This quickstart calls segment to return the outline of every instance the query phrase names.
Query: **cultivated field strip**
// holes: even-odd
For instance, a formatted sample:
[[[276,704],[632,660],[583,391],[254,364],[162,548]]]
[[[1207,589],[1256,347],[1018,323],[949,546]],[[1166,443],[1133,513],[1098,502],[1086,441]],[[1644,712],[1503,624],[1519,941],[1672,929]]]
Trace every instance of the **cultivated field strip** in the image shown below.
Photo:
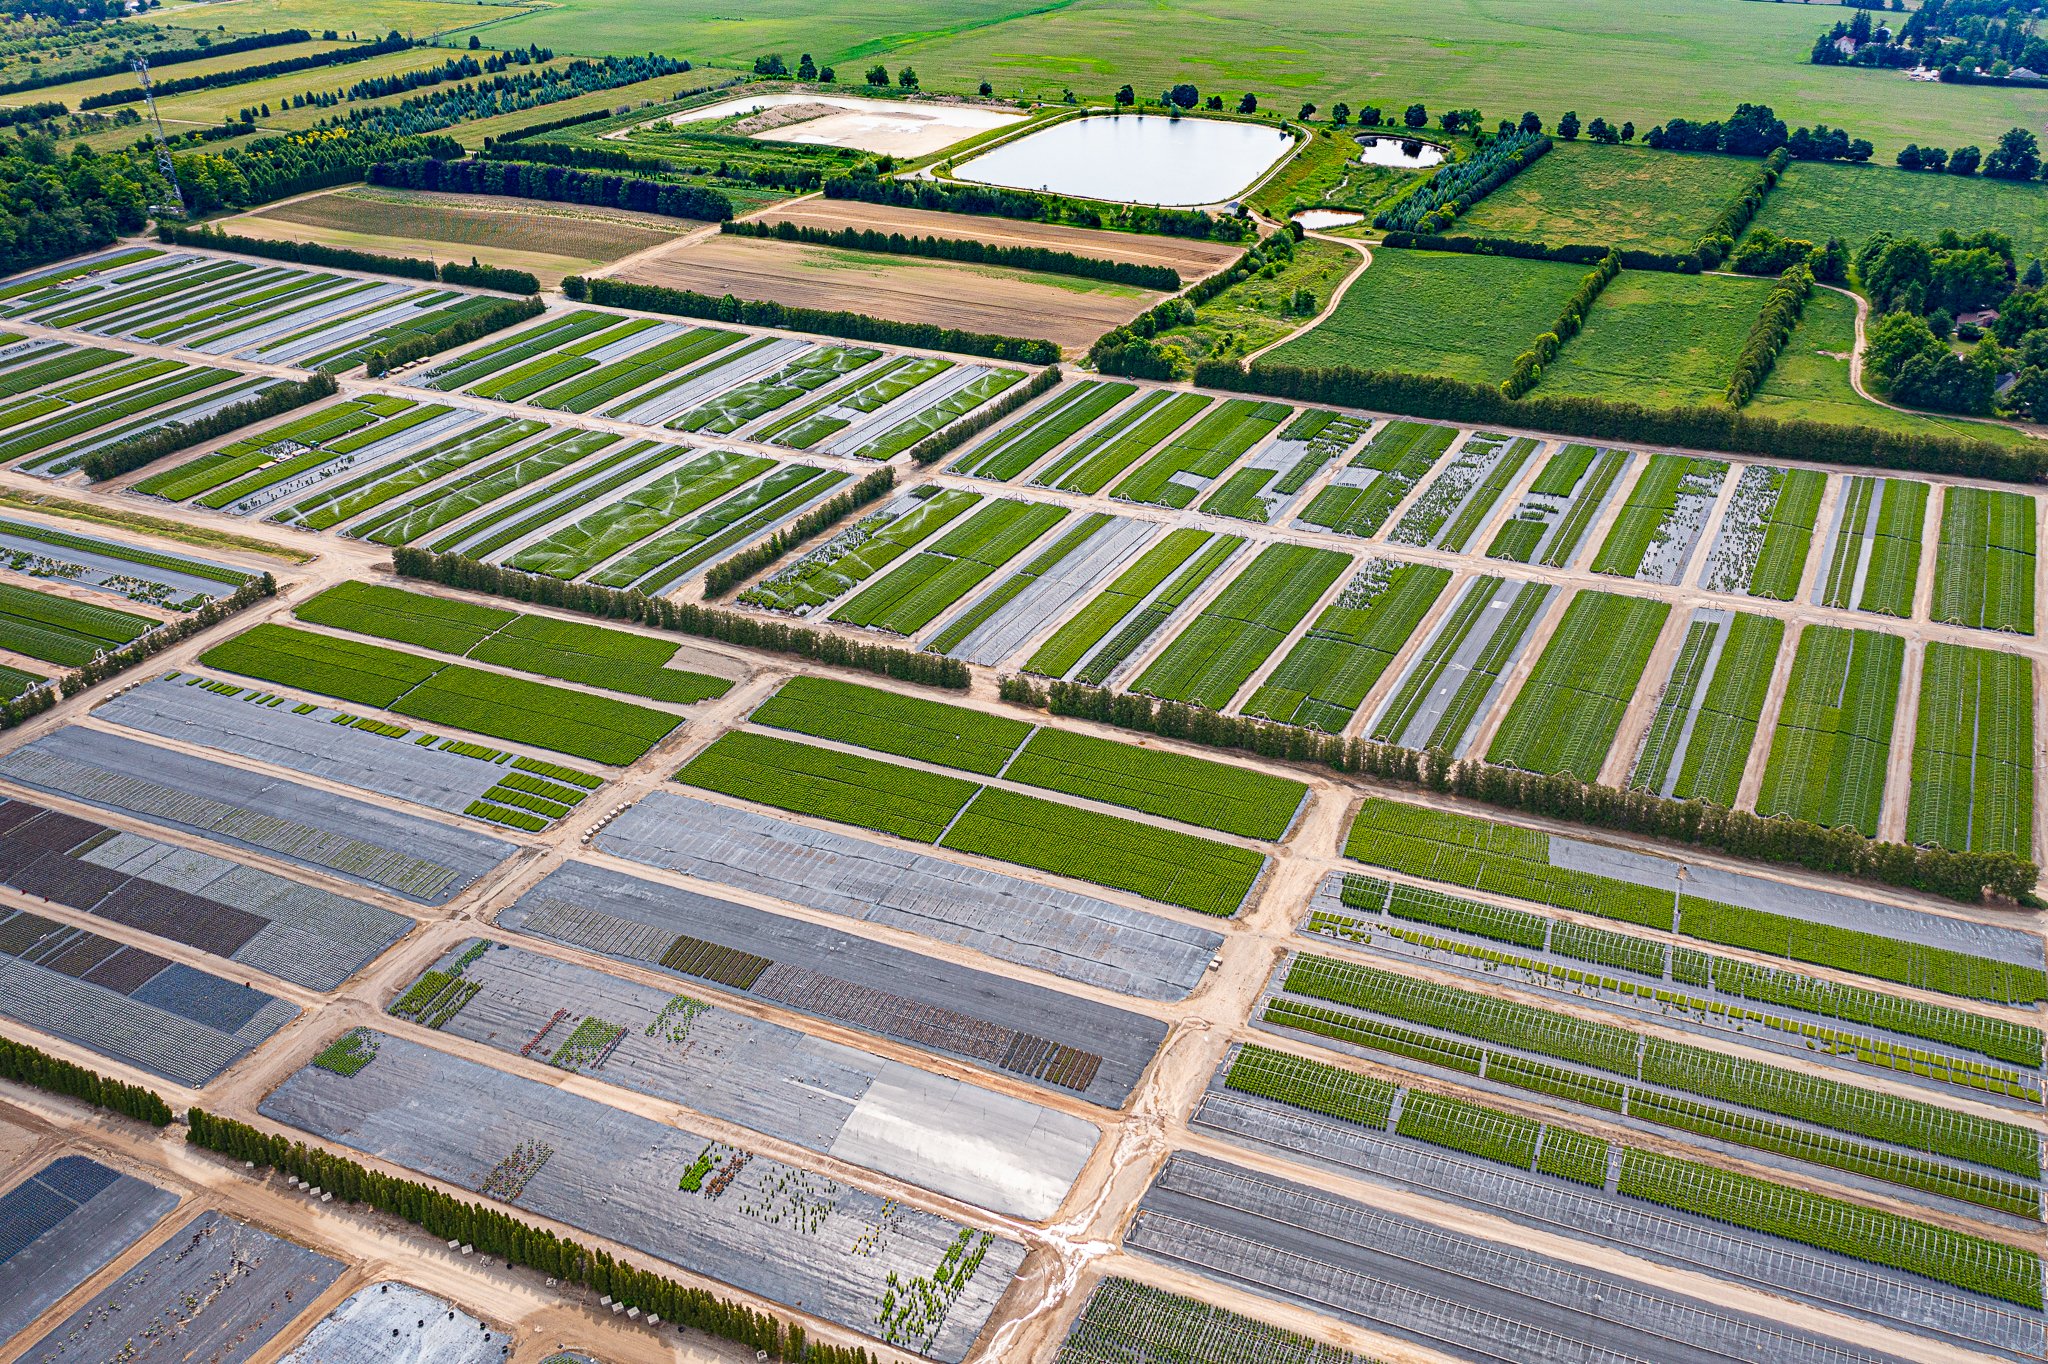
[[[498,917],[501,926],[705,982],[879,1037],[920,1046],[1116,1108],[1128,1098],[1165,1034],[1165,1024],[1004,975],[985,972],[701,894],[579,863],[569,863],[543,880]]]
[[[1787,814],[1829,827],[1849,825],[1874,838],[1880,816],[1905,652],[1904,638],[1881,632],[1811,624],[1802,630],[1756,806],[1760,814]]]
[[[968,947],[997,960],[1144,999],[1181,1000],[1193,989],[1223,938],[1215,931],[1067,890],[885,844],[660,791],[646,797],[603,828],[594,843],[601,851],[715,884]]]
[[[956,1364],[972,1344],[1022,1258],[1023,1246],[769,1157],[715,1142],[700,1132],[628,1114],[546,1084],[505,1074],[396,1037],[364,1032],[358,1044],[372,1059],[347,1073],[312,1065],[296,1073],[262,1102],[261,1111],[274,1120],[638,1249],[679,1266],[848,1327]],[[695,1184],[676,1175],[710,1155]],[[461,1123],[445,1121],[444,1110],[464,1113]]]
[[[1097,494],[1132,467],[1138,460],[1211,405],[1214,400],[1204,395],[1154,389],[1119,411],[1032,476],[1035,485],[1091,495]]]
[[[1455,428],[1397,419],[1387,422],[1317,494],[1298,515],[1299,523],[1362,538],[1376,537],[1393,510],[1407,497],[1459,435]]]
[[[1250,677],[1263,665],[1352,564],[1348,555],[1332,550],[1273,542],[1265,547],[1171,639],[1131,685],[1133,689],[1170,701],[1190,702],[1217,711],[1224,710]]]
[[[1342,733],[1371,689],[1414,633],[1449,581],[1449,569],[1369,559],[1241,709],[1246,714],[1335,733]]]
[[[1231,558],[1245,543],[1244,537],[1220,535],[1188,526],[1171,530],[1049,636],[1025,664],[1025,670],[1053,677],[1071,677],[1084,683],[1100,684],[1115,675],[1128,661],[1143,654],[1148,644]]]
[[[1299,411],[1282,431],[1204,499],[1200,509],[1219,515],[1262,523],[1280,523],[1304,489],[1324,468],[1359,441],[1371,425],[1367,420],[1322,409]]]
[[[1460,552],[1466,549],[1490,516],[1492,510],[1538,448],[1537,440],[1476,431],[1467,437],[1453,457],[1421,492],[1389,534],[1390,542]]]
[[[1844,478],[1812,596],[1817,604],[1906,618],[1913,615],[1930,484],[1913,480],[1852,474]]]
[[[1440,748],[1461,756],[1498,698],[1506,678],[1549,605],[1555,590],[1547,584],[1483,576],[1467,580],[1448,613],[1437,622],[1367,727],[1372,738],[1419,749]]]
[[[1560,568],[1574,567],[1589,531],[1609,505],[1620,480],[1635,460],[1630,452],[1570,443],[1551,456],[1509,519],[1503,522],[1487,552],[1488,557]]]
[[[1215,407],[1174,437],[1115,486],[1113,494],[1117,499],[1180,508],[1188,507],[1251,448],[1271,435],[1292,413],[1286,404],[1246,399],[1228,399]]]
[[[1023,474],[1051,451],[1093,425],[1137,390],[1134,384],[1097,380],[1085,380],[1061,387],[1053,398],[994,436],[970,449],[950,466],[951,472],[1006,482]]]
[[[17,461],[20,470],[55,479],[71,473],[95,450],[176,422],[189,422],[262,393],[281,381],[221,367],[175,364],[166,370],[108,393],[98,392],[99,384],[74,383],[68,386],[81,395],[75,402],[35,395],[12,415],[19,419],[0,431],[0,461]],[[148,371],[123,366],[112,384]]]
[[[1663,857],[1403,802],[1368,797],[1362,804],[1345,847],[1345,856],[1412,876],[1565,909],[1797,962],[1809,963],[1964,998],[2028,1005],[2048,996],[2042,940],[2028,931],[1894,906],[1838,892],[1799,887],[1758,876],[1683,864]]]
[[[1071,525],[1036,557],[949,619],[926,643],[924,648],[986,666],[999,664],[1064,616],[1105,578],[1125,567],[1153,536],[1156,529],[1147,523],[1092,512]]]
[[[131,600],[180,612],[196,610],[207,601],[229,595],[257,575],[205,560],[21,520],[0,518],[0,564],[28,577],[60,580]]]
[[[269,693],[209,680],[193,673],[149,681],[102,704],[95,712],[100,719],[148,734],[219,751],[434,809],[537,832],[567,814],[602,782],[600,775],[571,770],[552,779],[537,770],[553,764],[519,763],[513,755]]]
[[[1730,468],[1725,461],[1668,454],[1653,455],[1627,498],[1591,565],[1593,572],[1673,585],[1682,579]]]
[[[915,635],[994,574],[1036,544],[1067,517],[1067,509],[1050,503],[1000,499],[986,502],[832,611],[831,619],[900,635]]]
[[[798,1030],[501,943],[479,953],[479,939],[452,950],[390,1006],[394,1016],[686,1106],[706,1114],[1005,1214],[1040,1220],[1055,1212],[1101,1135],[1091,1123],[1035,1104],[810,1036]],[[611,1037],[595,1052],[576,1039]]]
[[[1664,681],[1656,711],[1639,747],[1629,785],[1677,799],[1703,799],[1730,809],[1735,806],[1783,638],[1785,624],[1776,618],[1703,607],[1694,609],[1683,642]]]
[[[1982,1286],[2039,1300],[2039,1257],[2015,1248],[1764,1180],[1616,1144],[1565,1126],[1363,1077],[1339,1067],[1245,1044],[1224,1060],[1197,1108],[1191,1124],[1255,1148],[1274,1149],[1308,1164],[1446,1200],[1542,1230],[1601,1243],[1650,1260],[1730,1279],[1920,1333],[2021,1356],[2039,1346],[2044,1326],[2038,1306],[2013,1306]],[[1700,1215],[1699,1197],[1725,1197],[1720,1216]]]
[[[1768,1359],[1786,1364],[1892,1364],[1893,1359],[1620,1278],[1429,1224],[1203,1156],[1180,1154],[1171,1158],[1142,1200],[1125,1242],[1141,1254],[1244,1288],[1468,1357],[1539,1364],[1655,1360],[1662,1364],[1711,1364]]]
[[[1435,966],[1540,993],[1554,993],[1625,1016],[1648,1017],[1678,1029],[1853,1070],[1863,1066],[1933,1088],[1951,1085],[1997,1104],[2037,1106],[2043,1096],[2040,1029],[2023,1021],[1921,1002],[1882,990],[1835,983],[1792,969],[1751,965],[1734,958],[1610,929],[1597,928],[1377,877],[1345,873],[1324,878],[1296,931],[1319,941],[1428,962]]]
[[[138,1359],[158,1355],[239,1364],[262,1353],[315,1300],[345,1272],[345,1265],[214,1210],[192,1215],[138,1263],[121,1274],[25,1350],[20,1358],[40,1363],[65,1359]]]
[[[1792,470],[1762,465],[1744,465],[1702,572],[1701,587],[1710,592],[1737,592],[1778,602],[1795,599],[1811,545],[1813,530],[1827,477],[1816,470]]]
[[[0,881],[15,890],[261,970],[312,990],[333,991],[413,927],[407,917],[220,857],[114,829],[18,800],[0,802]]]
[[[1907,831],[1910,841],[1961,850],[2007,852],[2026,858],[2033,857],[2035,816],[2034,665],[2024,657],[1999,651],[1972,648],[1936,640],[1926,644],[1915,736]]]
[[[150,617],[8,583],[0,583],[0,646],[30,658],[68,668],[78,668],[148,633],[157,623]]]
[[[500,1364],[506,1356],[505,1333],[493,1330],[482,1321],[452,1307],[448,1302],[400,1282],[379,1282],[360,1289],[313,1326],[301,1343],[280,1359],[280,1364]]]
[[[1487,755],[1489,762],[1546,773],[1569,773],[1586,782],[1596,781],[1670,610],[1667,604],[1584,589],[1576,594],[1495,734]]]
[[[980,499],[977,493],[923,485],[894,498],[881,509],[868,514],[749,588],[739,598],[740,603],[804,617],[840,598],[976,505]]]
[[[1934,572],[1933,619],[1972,627],[2030,635],[2034,633],[2037,532],[2036,502],[2033,494],[1953,485],[1944,491],[1941,523]]]
[[[176,1205],[176,1195],[75,1154],[54,1159],[0,1197],[0,1269],[9,1284],[5,1302],[0,1302],[0,1338],[15,1340],[44,1312],[132,1245]]]
[[[1365,1358],[1202,1301],[1117,1276],[1098,1282],[1060,1347],[1055,1364],[1149,1364],[1160,1359],[1226,1360],[1233,1364],[1376,1364]]]
[[[0,759],[0,775],[18,783],[271,854],[292,862],[379,887],[423,904],[442,904],[514,852],[513,845],[493,837],[386,810],[378,806],[99,731],[71,727],[56,731]]]

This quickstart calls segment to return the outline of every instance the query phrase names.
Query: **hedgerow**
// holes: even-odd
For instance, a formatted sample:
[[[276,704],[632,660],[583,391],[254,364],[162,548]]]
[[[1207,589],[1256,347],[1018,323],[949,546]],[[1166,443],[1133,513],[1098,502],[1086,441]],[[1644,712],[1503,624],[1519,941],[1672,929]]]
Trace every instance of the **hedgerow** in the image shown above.
[[[1566,302],[1551,330],[1538,336],[1534,346],[1517,357],[1511,372],[1499,387],[1505,396],[1518,399],[1534,387],[1543,370],[1556,356],[1560,347],[1578,334],[1587,312],[1622,268],[1619,252],[1609,250]]]
[[[1485,196],[1550,150],[1553,144],[1546,134],[1517,130],[1492,137],[1469,158],[1444,163],[1426,184],[1402,198],[1394,207],[1376,216],[1374,225],[1383,229],[1436,233]]]
[[[1780,351],[1789,340],[1815,283],[1812,272],[1804,262],[1786,268],[1772,289],[1756,319],[1735,364],[1725,394],[1731,406],[1740,407],[1746,404],[1767,378]]]
[[[306,379],[279,381],[250,398],[189,422],[172,421],[101,446],[81,461],[79,468],[93,481],[103,481],[138,469],[158,458],[333,395],[338,387],[331,374],[317,373]]]
[[[1104,280],[1155,291],[1172,292],[1181,289],[1181,275],[1171,267],[1116,260],[1046,247],[992,245],[970,238],[918,236],[849,227],[835,230],[801,225],[790,220],[773,223],[753,220],[723,223],[720,230],[726,234],[820,245],[848,250],[909,255]]]

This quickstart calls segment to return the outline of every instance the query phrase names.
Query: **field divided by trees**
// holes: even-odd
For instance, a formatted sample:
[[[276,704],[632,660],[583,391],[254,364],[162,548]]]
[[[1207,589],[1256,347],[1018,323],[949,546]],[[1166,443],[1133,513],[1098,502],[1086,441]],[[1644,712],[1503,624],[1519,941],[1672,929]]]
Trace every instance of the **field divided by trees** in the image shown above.
[[[1535,241],[1551,245],[1588,244],[1677,255],[1689,254],[1721,214],[1748,186],[1754,174],[1754,161],[1730,156],[1671,153],[1630,146],[1603,146],[1587,142],[1557,141],[1551,151],[1486,196],[1458,219],[1457,230],[1474,236]]]
[[[1661,406],[1719,402],[1772,281],[1758,279],[1631,270],[1623,272],[1604,290],[1586,318],[1582,332],[1564,346],[1537,384],[1538,395],[1590,397]],[[1551,323],[1528,332],[1530,341]]]

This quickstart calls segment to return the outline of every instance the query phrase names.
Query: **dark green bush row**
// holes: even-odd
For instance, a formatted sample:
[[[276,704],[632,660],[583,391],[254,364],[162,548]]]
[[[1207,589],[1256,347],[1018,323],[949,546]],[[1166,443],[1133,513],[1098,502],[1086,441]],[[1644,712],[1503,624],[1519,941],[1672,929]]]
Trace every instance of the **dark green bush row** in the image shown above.
[[[1409,194],[1376,217],[1374,224],[1382,229],[1433,232],[1448,226],[1456,217],[1552,149],[1552,139],[1540,132],[1517,131],[1503,133],[1486,141],[1469,158],[1444,162],[1421,188]]]
[[[545,303],[537,296],[516,300],[504,300],[481,312],[459,319],[430,332],[407,334],[369,354],[366,361],[367,372],[373,376],[381,376],[393,368],[417,359],[466,344],[490,333],[540,315],[545,311]]]
[[[1586,244],[1550,245],[1540,242],[1501,238],[1432,235],[1393,230],[1384,234],[1383,243],[1388,247],[1431,250],[1588,264],[1596,263],[1616,248]],[[1619,248],[1621,268],[1698,274],[1703,267],[1697,254],[1676,254]]]
[[[1256,224],[1251,219],[1212,215],[1195,210],[1114,205],[1018,190],[930,181],[907,181],[859,173],[826,181],[823,187],[825,197],[929,210],[1225,241],[1242,241],[1256,233]]]
[[[1157,291],[1172,292],[1182,288],[1179,273],[1171,267],[1113,260],[1043,247],[990,245],[973,239],[909,235],[851,228],[835,230],[804,226],[788,221],[773,224],[757,221],[727,222],[722,227],[723,233],[829,246],[844,249],[954,260],[1109,281]]]
[[[408,49],[412,44],[410,40],[394,32],[375,42],[244,67],[152,82],[153,93],[159,99],[214,87],[234,85],[297,72],[353,63]],[[84,97],[79,102],[79,109],[85,110],[144,101],[144,92],[139,84]]]
[[[588,170],[612,170],[661,175],[675,172],[678,166],[670,158],[625,150],[614,146],[596,147],[565,143],[515,141],[512,133],[488,143],[475,155],[482,159],[568,166]],[[596,117],[612,117],[609,111],[596,111]]]
[[[148,51],[146,55],[152,69],[205,58],[308,41],[312,36],[307,30],[294,28],[272,33],[255,34],[233,39],[225,39],[185,48],[167,48]],[[91,65],[47,74],[32,74],[0,83],[0,94],[8,94],[52,85],[125,74],[131,70],[131,64],[125,55],[113,55]]]
[[[439,268],[439,279],[445,283],[525,295],[537,295],[540,290],[538,278],[527,271],[479,263],[473,255],[471,262],[465,265],[452,261],[442,263]]]
[[[105,653],[59,679],[59,688],[64,696],[72,696],[150,658],[160,652],[275,593],[275,580],[269,573],[251,578],[230,595],[212,600],[193,612],[176,618],[150,630],[126,644]]]
[[[1088,358],[1100,373],[1169,382],[1184,375],[1185,363],[1152,341],[1158,333],[1196,322],[1196,308],[1254,275],[1277,256],[1285,259],[1303,233],[1297,224],[1291,223],[1249,247],[1229,268],[1202,279],[1176,297],[1163,300],[1135,318],[1099,336],[1091,346]]]
[[[439,86],[396,103],[375,103],[352,106],[345,115],[322,120],[321,128],[337,127],[394,134],[420,134],[502,114],[508,114],[688,71],[691,63],[655,54],[625,56],[613,54],[597,59],[579,59],[560,66],[530,67],[516,72],[504,72],[486,79]]]
[[[811,538],[856,511],[884,497],[895,487],[894,468],[884,466],[865,475],[852,487],[815,506],[767,538],[742,549],[707,568],[702,582],[706,598],[719,597],[760,569],[764,569],[791,548]]]
[[[1007,701],[1209,746],[1240,749],[1271,758],[1314,763],[1384,781],[1457,795],[1503,808],[1720,850],[1729,854],[1932,893],[1964,903],[1979,903],[1989,895],[2028,903],[2039,874],[2034,864],[2012,854],[1974,853],[1880,842],[1849,828],[1829,829],[1803,821],[1733,810],[1697,801],[1671,800],[1642,791],[1584,783],[1567,774],[1546,776],[1472,760],[1454,761],[1440,751],[1421,752],[1131,694],[1066,682],[1046,684],[1011,675],[1000,680],[1000,695]]]
[[[1765,157],[1740,195],[1724,208],[1696,245],[1695,252],[1705,269],[1716,266],[1726,257],[1773,187],[1791,158],[1791,152],[1780,146]]]
[[[171,1109],[157,1094],[146,1088],[115,1080],[21,1043],[0,1037],[0,1079],[86,1102],[158,1127],[168,1126],[172,1119]]]
[[[1658,408],[1594,398],[1535,395],[1510,400],[1496,386],[1441,377],[1368,370],[1348,366],[1317,368],[1257,362],[1247,369],[1231,361],[1208,361],[1196,367],[1195,383],[1206,387],[1467,424],[1520,426],[1566,435],[1655,446],[1679,446],[1866,467],[1935,472],[2013,482],[2041,482],[2048,473],[2048,452],[1956,437],[1910,434],[1863,426],[1751,416],[1722,405]]]
[[[65,116],[68,111],[63,101],[44,101],[21,106],[0,109],[0,126],[10,126],[22,123],[34,123]]]
[[[126,437],[95,450],[82,461],[80,467],[92,481],[101,481],[138,469],[158,458],[335,394],[337,386],[333,376],[321,372],[303,380],[282,382],[260,394],[190,422],[174,422]]]
[[[461,1199],[423,1183],[381,1174],[346,1157],[263,1131],[235,1120],[217,1117],[195,1107],[188,1114],[187,1142],[196,1147],[293,1176],[345,1202],[362,1204],[416,1225],[437,1239],[456,1241],[557,1279],[581,1285],[675,1324],[729,1340],[774,1359],[816,1364],[875,1364],[868,1350],[808,1342],[802,1326],[784,1324],[777,1318],[628,1264],[611,1255],[529,1224],[499,1209]]]
[[[409,189],[513,197],[607,207],[703,221],[721,221],[732,217],[732,204],[726,196],[714,190],[621,175],[595,174],[568,168],[507,161],[446,160],[419,158],[400,162],[381,162],[367,168],[365,176],[369,183]]]
[[[157,238],[167,244],[204,248],[285,261],[298,264],[353,270],[431,281],[440,277],[434,262],[423,258],[397,257],[310,242],[266,239],[234,235],[212,226],[186,227],[167,221],[158,223]]]
[[[967,415],[916,443],[908,450],[914,462],[920,466],[929,465],[1012,413],[1059,382],[1061,371],[1057,365],[1047,365],[1021,385],[1014,387],[980,410]]]
[[[1503,395],[1518,400],[1535,385],[1543,370],[1555,357],[1561,346],[1576,336],[1589,309],[1621,269],[1620,253],[1609,250],[1562,308],[1558,321],[1551,330],[1539,335],[1534,346],[1518,356],[1510,375],[1501,385]]]
[[[1739,407],[1747,403],[1768,376],[1778,356],[1797,325],[1814,284],[1813,273],[1803,262],[1786,268],[1764,302],[1739,355],[1725,394],[1731,405]]]
[[[1059,347],[1051,341],[968,332],[924,323],[897,322],[848,311],[830,311],[791,306],[769,301],[739,299],[731,295],[717,297],[688,290],[572,276],[563,281],[563,292],[572,299],[611,306],[748,325],[809,332],[849,339],[968,354],[1029,363],[1050,364],[1059,358]]]
[[[660,629],[803,657],[825,664],[956,690],[966,690],[971,678],[967,666],[958,660],[896,647],[855,642],[843,636],[702,605],[516,571],[451,554],[439,555],[423,550],[402,547],[394,552],[394,568],[400,575],[612,619],[636,621]]]

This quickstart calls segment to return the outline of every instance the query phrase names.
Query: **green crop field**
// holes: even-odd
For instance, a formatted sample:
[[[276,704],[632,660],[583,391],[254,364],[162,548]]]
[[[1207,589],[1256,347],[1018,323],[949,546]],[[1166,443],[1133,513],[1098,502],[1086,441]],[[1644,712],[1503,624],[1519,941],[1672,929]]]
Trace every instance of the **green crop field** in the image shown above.
[[[1912,480],[1856,475],[1847,477],[1839,494],[1839,525],[1831,540],[1818,584],[1819,600],[1827,606],[1856,609],[1902,618],[1912,617],[1930,485]]]
[[[1340,734],[1368,693],[1415,632],[1451,577],[1449,568],[1400,564],[1376,558],[1364,566],[1242,708],[1247,714]]]
[[[1701,799],[1732,809],[1752,747],[1785,628],[1777,618],[1740,613],[1729,619],[1696,616],[1675,659],[1629,784],[1680,799]]]
[[[1118,485],[1113,495],[1120,499],[1183,508],[1248,450],[1280,427],[1292,410],[1284,404],[1231,398],[1212,410],[1166,444]]]
[[[1074,436],[1136,391],[1134,384],[1088,380],[1069,386],[1033,414],[977,446],[954,462],[950,471],[1001,481],[1017,477],[1058,445]]]
[[[1583,590],[1574,597],[1529,678],[1517,694],[1490,747],[1488,761],[1545,773],[1568,772],[1587,782],[1596,781],[1669,612],[1668,603]]]
[[[1556,140],[1553,149],[1459,217],[1457,231],[1483,237],[1507,237],[1553,244],[1583,243],[1674,254],[1689,253],[1725,207],[1745,190],[1758,169],[1756,160],[1728,156],[1663,153],[1632,145],[1613,146]]]
[[[989,776],[999,773],[1034,729],[1030,724],[969,708],[837,680],[802,676],[791,679],[751,714],[753,723]]]
[[[1335,551],[1275,543],[1262,551],[1157,657],[1134,684],[1134,689],[1168,700],[1184,701],[1221,711],[1351,563],[1347,556]]]
[[[1064,677],[1113,629],[1133,613],[1214,538],[1213,533],[1184,526],[1170,531],[1116,577],[1105,590],[1072,615],[1045,641],[1025,665],[1028,671],[1051,677]]]
[[[1153,390],[1094,430],[1038,473],[1032,481],[1038,485],[1091,494],[1097,493],[1196,414],[1207,408],[1213,400],[1204,395]]]
[[[1634,457],[1627,452],[1572,443],[1550,457],[1514,515],[1501,526],[1487,552],[1489,557],[1525,563],[1537,560],[1549,567],[1569,567],[1576,560],[1581,543],[1596,520],[1608,494]]]
[[[116,648],[143,634],[155,623],[152,618],[0,582],[0,647],[41,661],[67,667],[81,667],[99,654]]]
[[[1420,481],[1457,436],[1457,429],[1395,419],[1387,423],[1317,495],[1299,515],[1300,522],[1359,537],[1374,536],[1394,509]]]
[[[1757,803],[1758,813],[1791,815],[1830,827],[1847,825],[1875,837],[1883,796],[1904,654],[1902,637],[1873,631],[1814,625],[1802,632]]]
[[[1582,332],[1562,348],[1556,360],[1544,371],[1536,392],[1552,397],[1585,396],[1654,405],[1688,405],[1720,401],[1739,354],[1773,281],[1761,279],[1626,270],[1607,287],[1588,314]]]
[[[1370,724],[1373,738],[1417,748],[1437,747],[1460,754],[1519,649],[1548,604],[1552,587],[1538,582],[1514,584],[1495,576],[1472,578],[1421,650],[1414,654],[1399,684]],[[1465,666],[1458,666],[1459,655],[1475,645]]]
[[[2048,252],[2048,206],[2033,186],[1972,175],[1908,173],[1888,164],[1855,165],[1800,161],[1788,166],[1751,225],[1782,236],[1823,242],[1831,236],[1841,238],[1854,253],[1881,231],[1930,240],[1945,228],[1966,235],[1988,228],[2009,234],[2022,261]],[[1988,129],[1963,140],[1987,148],[2001,129]],[[1920,138],[1921,145],[1948,145]]]
[[[833,619],[903,635],[914,634],[1052,529],[1067,513],[1063,507],[1046,503],[1027,503],[1006,499],[989,503],[831,613]]]
[[[2035,630],[2036,506],[2033,494],[1952,486],[1945,491],[1934,575],[1932,618],[1961,625],[2031,635]]]
[[[2031,859],[2034,845],[2034,666],[2023,656],[1930,640],[1923,666],[1906,833],[1912,842],[1974,851],[2007,852]]]
[[[949,654],[958,651],[983,627],[1029,588],[1047,578],[1097,536],[1113,519],[1108,512],[1088,512],[1067,523],[1059,535],[1043,541],[1038,553],[963,610],[954,614],[940,629],[926,640],[924,647],[927,652]]]
[[[1678,532],[1681,508],[1694,508],[1702,520],[1730,469],[1725,461],[1660,453],[1652,459],[1630,491],[1592,563],[1592,572],[1625,577],[1642,576],[1650,554]],[[1695,521],[1689,528],[1695,535],[1700,527]]]
[[[1376,251],[1371,265],[1352,281],[1332,317],[1263,357],[1276,363],[1312,366],[1354,365],[1362,368],[1432,374],[1490,384],[1506,378],[1517,356],[1554,325],[1562,308],[1587,273],[1585,266],[1501,257],[1386,249]]]
[[[742,604],[803,615],[840,598],[980,502],[979,493],[955,489],[941,490],[928,485],[912,492],[913,503],[899,512],[886,509],[871,514],[741,595]]]

